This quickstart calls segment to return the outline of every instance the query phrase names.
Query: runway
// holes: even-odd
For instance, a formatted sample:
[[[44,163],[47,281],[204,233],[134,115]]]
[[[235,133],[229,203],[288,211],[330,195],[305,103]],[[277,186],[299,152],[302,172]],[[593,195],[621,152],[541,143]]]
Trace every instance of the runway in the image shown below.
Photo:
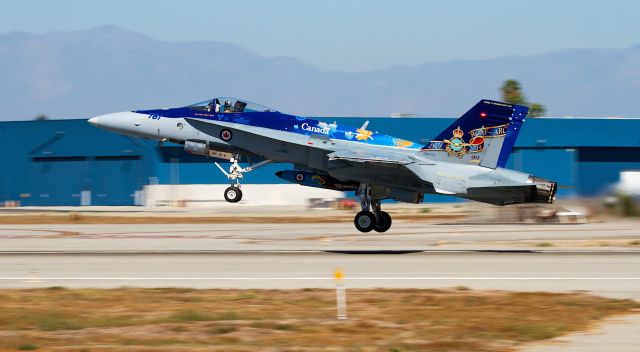
[[[109,225],[105,224],[85,225],[0,225],[0,253],[27,252],[91,252],[155,252],[166,253],[170,252],[265,251],[386,250],[543,250],[547,251],[575,249],[600,251],[604,249],[611,250],[640,251],[640,222],[601,223],[572,225],[554,224],[452,224],[396,222],[388,233],[381,234],[373,232],[365,234],[357,232],[350,223],[322,223],[320,218],[318,223],[304,224],[142,224]]]
[[[424,253],[393,255],[359,255],[320,253],[295,253],[249,254],[232,253],[208,255],[199,254],[99,255],[80,254],[76,255],[0,255],[0,288],[22,288],[55,286],[112,288],[122,286],[157,287],[242,288],[285,289],[294,288],[333,288],[332,273],[337,267],[344,270],[348,287],[433,288],[464,286],[476,289],[494,289],[524,291],[561,291],[584,290],[611,297],[640,299],[640,256],[633,254],[607,254],[587,253],[583,254],[525,253]]]
[[[348,287],[397,287],[434,288],[464,286],[471,288],[531,291],[561,291],[584,290],[607,296],[640,299],[640,246],[631,244],[640,239],[639,223],[627,222],[572,225],[472,225],[397,222],[389,233],[357,234],[350,224],[283,224],[67,225],[0,225],[0,288],[19,288],[55,286],[108,288],[120,286],[222,288],[333,288],[332,273],[335,268],[344,269]]]

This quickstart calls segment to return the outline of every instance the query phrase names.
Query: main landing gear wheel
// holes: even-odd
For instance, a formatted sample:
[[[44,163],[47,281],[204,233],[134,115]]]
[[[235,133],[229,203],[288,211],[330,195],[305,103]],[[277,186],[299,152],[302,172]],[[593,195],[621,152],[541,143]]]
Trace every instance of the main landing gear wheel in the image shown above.
[[[381,211],[376,214],[376,222],[373,229],[377,232],[381,232],[379,233],[385,232],[391,228],[392,222],[391,216],[386,212],[382,211]]]
[[[373,189],[369,184],[361,183],[355,195],[360,198],[361,211],[355,216],[354,221],[355,227],[362,232],[369,232],[373,230],[380,233],[385,232],[390,229],[392,222],[391,217],[388,213],[381,210],[381,200],[386,198],[389,195],[379,189]]]
[[[227,202],[234,203],[239,202],[242,198],[242,192],[240,188],[233,186],[231,186],[226,189],[224,193],[224,197]]]
[[[373,213],[366,211],[361,211],[357,213],[354,219],[354,223],[356,228],[360,231],[365,233],[373,230],[376,223],[376,219]]]

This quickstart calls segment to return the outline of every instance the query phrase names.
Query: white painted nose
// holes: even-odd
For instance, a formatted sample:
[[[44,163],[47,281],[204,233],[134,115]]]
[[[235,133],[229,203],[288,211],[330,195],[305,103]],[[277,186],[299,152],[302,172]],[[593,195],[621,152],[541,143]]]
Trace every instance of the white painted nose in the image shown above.
[[[132,112],[119,112],[117,113],[111,113],[94,117],[88,120],[88,123],[96,127],[114,132],[130,135],[139,135],[144,133],[140,127],[140,122],[144,117],[144,115]]]
[[[99,124],[99,117],[94,117],[89,119],[88,118],[88,123],[92,125],[97,127]]]

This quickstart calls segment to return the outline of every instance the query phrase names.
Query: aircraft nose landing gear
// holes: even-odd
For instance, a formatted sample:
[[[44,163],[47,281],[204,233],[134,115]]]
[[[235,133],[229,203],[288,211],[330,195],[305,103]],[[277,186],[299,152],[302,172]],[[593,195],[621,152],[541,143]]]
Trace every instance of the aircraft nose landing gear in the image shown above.
[[[227,202],[236,203],[242,199],[243,193],[242,193],[240,181],[243,177],[243,173],[249,172],[261,167],[271,162],[271,160],[265,160],[254,165],[243,168],[239,165],[240,158],[240,154],[235,154],[229,159],[231,163],[229,168],[229,172],[226,172],[216,161],[215,164],[220,170],[231,182],[230,187],[226,188],[224,192],[224,197]]]
[[[390,229],[392,222],[391,216],[388,213],[381,210],[381,206],[380,199],[372,200],[371,193],[371,187],[362,183],[355,195],[360,196],[361,204],[361,211],[357,213],[354,219],[354,226],[361,232],[367,233],[373,230],[380,233],[385,232]]]

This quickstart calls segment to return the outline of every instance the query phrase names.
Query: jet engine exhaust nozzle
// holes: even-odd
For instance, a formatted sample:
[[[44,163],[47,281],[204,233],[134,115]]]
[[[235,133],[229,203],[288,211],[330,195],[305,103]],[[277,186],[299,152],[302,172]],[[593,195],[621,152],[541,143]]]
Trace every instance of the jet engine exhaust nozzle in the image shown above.
[[[534,176],[529,176],[529,182],[535,184],[535,203],[542,203],[551,204],[555,200],[555,196],[557,191],[557,183],[546,179]]]

